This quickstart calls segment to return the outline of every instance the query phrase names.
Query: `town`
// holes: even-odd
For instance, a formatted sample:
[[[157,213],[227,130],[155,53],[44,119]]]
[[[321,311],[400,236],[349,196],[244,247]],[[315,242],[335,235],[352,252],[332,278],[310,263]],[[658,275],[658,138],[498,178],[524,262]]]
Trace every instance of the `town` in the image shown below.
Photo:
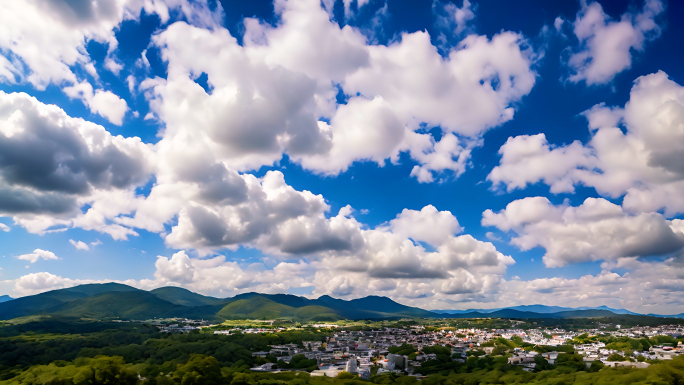
[[[274,321],[253,321],[261,326],[222,328],[202,322],[181,319],[181,322],[159,326],[160,330],[172,333],[185,333],[195,330],[211,330],[215,334],[229,335],[233,334],[276,333],[288,330],[309,330],[328,331],[324,341],[304,341],[300,344],[272,345],[268,351],[252,352],[253,357],[270,358],[269,362],[255,366],[250,370],[258,372],[276,372],[294,370],[300,361],[315,363],[316,369],[310,372],[312,376],[336,377],[344,372],[366,379],[376,375],[391,374],[424,377],[424,367],[440,360],[466,363],[469,357],[485,357],[490,355],[507,356],[509,365],[520,366],[527,371],[534,371],[540,365],[553,365],[561,353],[578,353],[588,368],[592,365],[644,368],[654,361],[669,360],[684,353],[682,342],[675,340],[684,335],[684,327],[680,325],[621,327],[617,325],[592,329],[568,330],[557,328],[506,329],[488,328],[447,328],[439,329],[421,324],[399,327],[382,327],[363,330],[346,330],[345,326],[334,324],[307,324],[294,327],[274,326]],[[656,345],[643,341],[664,341]],[[516,325],[519,321],[509,320],[510,325]]]

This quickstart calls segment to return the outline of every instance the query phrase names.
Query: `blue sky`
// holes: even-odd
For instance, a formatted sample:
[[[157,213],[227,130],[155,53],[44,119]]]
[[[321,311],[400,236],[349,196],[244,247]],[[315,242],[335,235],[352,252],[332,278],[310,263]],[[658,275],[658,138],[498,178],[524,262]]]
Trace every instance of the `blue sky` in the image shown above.
[[[636,311],[670,313],[684,311],[679,293],[684,289],[684,199],[679,192],[684,185],[684,80],[681,18],[684,6],[676,2],[648,1],[549,2],[342,0],[213,1],[167,0],[120,0],[109,3],[35,0],[0,5],[0,281],[0,294],[20,296],[88,282],[116,281],[147,289],[171,284],[222,297],[250,291],[355,297],[380,294],[417,307],[459,309],[536,303],[620,307]]]

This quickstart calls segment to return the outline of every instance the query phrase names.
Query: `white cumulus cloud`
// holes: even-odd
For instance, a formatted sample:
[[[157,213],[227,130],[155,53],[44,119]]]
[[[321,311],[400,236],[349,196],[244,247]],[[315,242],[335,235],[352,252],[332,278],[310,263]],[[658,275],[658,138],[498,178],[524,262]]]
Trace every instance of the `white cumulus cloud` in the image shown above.
[[[18,259],[29,261],[31,263],[35,263],[41,259],[46,260],[55,260],[60,259],[52,252],[40,249],[36,249],[31,253],[17,256]]]
[[[76,241],[70,238],[69,243],[72,245],[78,250],[89,251],[91,247],[93,247],[102,244],[102,242],[98,240],[95,241],[90,243],[89,244],[82,241]]]
[[[587,118],[591,139],[585,144],[575,141],[569,145],[555,146],[548,143],[544,134],[509,138],[499,151],[502,156],[500,164],[493,169],[487,178],[496,186],[505,185],[509,191],[539,182],[547,183],[554,193],[574,191],[574,186],[583,185],[595,188],[600,194],[615,198],[624,196],[623,205],[627,210],[634,212],[647,212],[663,210],[668,217],[684,212],[684,198],[679,192],[684,186],[684,134],[681,129],[684,124],[684,88],[670,79],[663,71],[637,78],[631,91],[629,100],[624,107],[610,107],[600,103],[582,114]]]
[[[621,207],[601,198],[588,198],[579,206],[554,206],[543,196],[512,201],[501,211],[486,210],[483,214],[482,225],[487,226],[494,226],[504,231],[513,231],[515,235],[510,242],[524,251],[541,246],[546,252],[543,258],[546,267],[559,267],[574,263],[590,261],[614,260],[626,257],[643,257],[665,255],[680,251],[684,246],[684,234],[677,220],[669,221],[657,213],[628,214]]]
[[[446,57],[442,57],[426,32],[407,33],[389,46],[368,44],[365,37],[359,30],[349,26],[339,27],[316,0],[292,0],[280,2],[276,8],[281,20],[276,26],[266,25],[255,19],[246,19],[242,46],[224,28],[202,29],[181,22],[173,24],[153,39],[169,67],[167,79],[148,79],[141,83],[155,113],[167,126],[160,147],[181,151],[180,144],[188,145],[238,171],[247,171],[277,162],[285,154],[307,169],[317,173],[335,175],[344,171],[355,162],[371,161],[383,166],[387,160],[397,161],[400,153],[406,152],[419,164],[412,174],[422,182],[433,182],[435,173],[449,171],[458,176],[466,169],[472,148],[481,144],[479,138],[486,131],[513,118],[515,102],[531,91],[536,76],[532,68],[534,54],[524,37],[516,33],[502,32],[491,37],[471,35],[452,48]],[[444,134],[440,141],[420,130],[440,126]],[[207,75],[208,91],[194,82],[203,73]],[[340,104],[336,97],[342,91],[346,100]]]
[[[613,20],[605,14],[601,5],[597,2],[588,3],[583,0],[581,9],[578,13],[574,25],[574,33],[579,41],[579,47],[574,48],[567,62],[573,73],[569,76],[569,81],[576,82],[585,81],[587,85],[603,84],[612,80],[615,75],[631,67],[632,55],[632,50],[643,51],[645,42],[660,36],[660,26],[655,22],[656,17],[664,11],[665,5],[659,0],[645,0],[642,10],[637,13],[628,12],[622,15],[620,20]]]
[[[0,159],[0,215],[12,216],[17,223],[36,233],[43,232],[53,226],[71,226],[76,218],[80,227],[115,233],[115,228],[106,228],[115,225],[106,221],[130,209],[135,202],[134,188],[146,182],[152,171],[152,154],[150,147],[137,138],[127,138],[112,135],[101,126],[79,119],[69,117],[64,111],[53,105],[46,105],[23,93],[0,94],[0,151],[3,155]],[[92,206],[84,215],[79,208],[86,204]]]
[[[118,125],[122,125],[125,114],[129,109],[126,101],[109,91],[97,90],[93,91],[92,84],[85,82],[66,87],[62,90],[71,98],[75,98],[82,99],[84,103],[91,111],[104,117],[114,124]]]

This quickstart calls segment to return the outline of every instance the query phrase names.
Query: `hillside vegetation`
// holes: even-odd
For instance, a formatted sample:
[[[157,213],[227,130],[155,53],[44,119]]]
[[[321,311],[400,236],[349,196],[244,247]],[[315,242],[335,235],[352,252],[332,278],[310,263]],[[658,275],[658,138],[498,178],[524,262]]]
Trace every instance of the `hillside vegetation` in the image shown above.
[[[0,303],[0,320],[6,320],[22,317],[46,315],[103,319],[125,319],[142,320],[156,318],[181,317],[197,319],[207,319],[216,321],[240,319],[281,319],[295,321],[332,321],[344,319],[382,319],[420,316],[425,317],[440,316],[428,311],[399,304],[387,298],[377,297],[370,297],[348,301],[330,298],[309,299],[292,295],[280,294],[271,295],[254,293],[242,294],[232,298],[222,299],[205,296],[177,287],[164,287],[147,292],[120,283],[80,285],[73,288],[57,290]]]

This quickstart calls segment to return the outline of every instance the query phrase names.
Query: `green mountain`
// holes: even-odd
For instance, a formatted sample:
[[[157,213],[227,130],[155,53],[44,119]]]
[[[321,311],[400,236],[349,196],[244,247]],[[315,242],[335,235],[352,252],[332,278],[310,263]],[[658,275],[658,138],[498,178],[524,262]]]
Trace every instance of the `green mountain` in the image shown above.
[[[0,303],[0,319],[10,319],[25,316],[50,313],[49,309],[53,308],[63,303],[87,297],[87,294],[80,292],[67,289],[61,289],[30,296],[19,298],[11,301]]]
[[[108,283],[104,284],[87,284],[65,289],[54,290],[39,294],[15,299],[11,301],[0,303],[0,320],[3,320],[26,316],[36,315],[51,314],[57,313],[66,306],[65,304],[79,301],[89,297],[109,293],[146,292],[129,286],[115,283]]]
[[[222,306],[222,300],[206,296],[205,301],[216,303],[216,305],[193,304],[192,306],[185,306],[179,303],[187,302],[191,296],[179,291],[180,296],[169,301],[153,293],[118,284],[95,284],[91,285],[83,285],[72,288],[57,290],[17,299],[0,304],[0,321],[19,317],[35,315],[48,315],[74,317],[83,317],[105,319],[119,318],[124,319],[147,319],[169,317],[209,318],[213,319]],[[161,295],[168,297],[173,290],[160,290]],[[189,292],[199,297],[196,301],[200,300],[203,296]]]
[[[386,297],[372,296],[347,301],[333,298],[326,295],[319,298],[315,301],[336,310],[337,313],[348,319],[382,319],[412,317],[420,317],[431,318],[440,316],[432,312],[417,308],[399,304]]]
[[[123,291],[107,292],[63,303],[50,309],[50,314],[61,316],[97,318],[147,319],[157,317],[174,317],[183,316],[185,307],[173,304],[145,291]]]
[[[192,307],[211,305],[218,305],[224,303],[225,300],[207,296],[205,296],[195,293],[183,288],[175,287],[163,287],[149,291],[159,298],[167,301],[173,304]]]
[[[279,317],[291,319],[298,318],[302,320],[314,319],[322,321],[325,313],[325,319],[395,319],[409,317],[423,317],[430,318],[438,315],[426,310],[399,304],[386,297],[371,296],[347,301],[325,295],[317,299],[310,299],[289,294],[271,294],[245,293],[226,300],[231,302],[242,301],[239,306],[229,308],[233,313],[242,315],[233,318],[269,318],[264,316],[257,317],[260,311],[270,315],[283,314]],[[311,313],[313,308],[318,312],[325,312],[313,317],[306,316],[302,311],[295,314],[292,309],[280,308],[281,312],[275,310],[274,303],[292,308],[305,309]],[[269,303],[258,298],[270,299]],[[248,306],[246,311],[241,308]],[[233,309],[240,309],[236,313]],[[250,317],[245,314],[252,314]],[[256,310],[251,308],[256,306]],[[224,311],[223,316],[227,316]]]
[[[147,291],[116,283],[82,285],[15,299],[0,303],[0,321],[24,316],[45,315],[107,319],[143,319],[179,317],[217,321],[229,319],[284,319],[300,321],[328,321],[344,319],[368,319],[429,318],[506,318],[529,319],[553,319],[611,317],[621,316],[607,309],[576,309],[564,310],[560,308],[547,312],[536,312],[507,308],[491,311],[467,311],[456,314],[441,314],[397,303],[386,297],[371,296],[347,301],[326,296],[315,299],[286,294],[272,294],[244,293],[231,298],[222,299],[201,295],[179,287],[165,287]]]
[[[216,315],[220,319],[280,319],[303,320],[303,321],[314,320],[328,321],[344,319],[332,309],[322,306],[314,305],[310,305],[295,307],[276,302],[264,296],[257,295],[249,298],[239,299],[231,302],[222,308]]]
[[[82,294],[86,296],[91,296],[104,293],[115,292],[139,292],[143,291],[127,285],[116,283],[105,283],[101,284],[85,284],[65,289],[53,291],[56,293],[58,292],[69,293],[75,293]]]
[[[72,288],[56,290],[0,303],[0,320],[35,315],[47,315],[109,319],[145,319],[175,317],[200,318],[218,321],[228,319],[284,319],[304,321],[316,320],[327,321],[346,319],[375,319],[413,317],[434,317],[434,313],[402,305],[383,297],[370,297],[348,301],[336,299],[325,296],[318,299],[312,299],[286,294],[273,294],[245,293],[226,300],[202,295],[177,287],[163,287],[148,292],[125,285],[113,283],[81,285]]]

